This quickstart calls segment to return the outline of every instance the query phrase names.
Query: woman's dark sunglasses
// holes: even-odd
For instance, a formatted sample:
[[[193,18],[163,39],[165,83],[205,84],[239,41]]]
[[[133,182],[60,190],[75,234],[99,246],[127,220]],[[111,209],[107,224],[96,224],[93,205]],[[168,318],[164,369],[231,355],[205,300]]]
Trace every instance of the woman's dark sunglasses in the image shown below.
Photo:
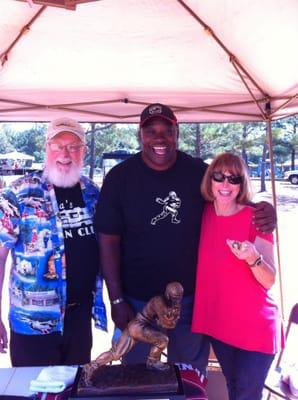
[[[241,184],[243,180],[244,179],[240,176],[232,175],[228,176],[220,172],[218,172],[214,171],[211,176],[214,181],[219,182],[224,182],[226,178],[227,179],[229,183],[234,185]]]

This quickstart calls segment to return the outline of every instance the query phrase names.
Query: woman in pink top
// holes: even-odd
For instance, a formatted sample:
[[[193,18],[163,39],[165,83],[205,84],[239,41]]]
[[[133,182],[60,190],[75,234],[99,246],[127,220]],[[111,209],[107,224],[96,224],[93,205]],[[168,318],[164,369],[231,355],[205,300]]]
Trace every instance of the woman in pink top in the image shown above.
[[[204,197],[208,202],[204,212],[199,251],[195,300],[193,318],[193,331],[208,335],[226,378],[230,400],[261,400],[264,382],[274,356],[283,344],[282,324],[277,307],[269,291],[275,280],[275,269],[273,252],[273,235],[257,231],[253,222],[253,210],[248,204],[251,198],[250,182],[246,167],[241,158],[230,153],[223,153],[215,158],[207,170],[202,183],[201,190]]]

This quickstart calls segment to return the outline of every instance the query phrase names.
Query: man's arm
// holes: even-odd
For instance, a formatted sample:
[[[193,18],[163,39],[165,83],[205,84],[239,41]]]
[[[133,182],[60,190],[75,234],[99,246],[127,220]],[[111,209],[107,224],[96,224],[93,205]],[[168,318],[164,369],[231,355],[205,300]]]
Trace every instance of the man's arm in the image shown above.
[[[130,306],[123,300],[123,296],[120,275],[120,235],[112,235],[99,233],[99,241],[100,251],[101,267],[104,279],[106,283],[111,303],[111,312],[112,318],[116,326],[122,330],[126,327],[129,321],[134,317],[134,313]]]
[[[8,343],[7,334],[5,327],[2,320],[2,291],[5,272],[5,266],[9,250],[8,248],[1,246],[0,247],[0,353],[5,353],[7,348]]]
[[[269,233],[273,232],[276,227],[277,221],[277,216],[275,208],[269,203],[264,201],[256,203],[251,203],[250,205],[255,208],[254,217],[254,222],[256,226],[257,229],[265,233]]]

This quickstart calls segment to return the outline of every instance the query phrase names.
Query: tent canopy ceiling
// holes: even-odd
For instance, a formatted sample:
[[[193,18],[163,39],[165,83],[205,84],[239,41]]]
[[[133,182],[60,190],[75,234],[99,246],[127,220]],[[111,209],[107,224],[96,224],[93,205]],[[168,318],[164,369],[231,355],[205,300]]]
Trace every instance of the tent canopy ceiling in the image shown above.
[[[292,0],[183,0],[101,0],[78,4],[75,11],[14,0],[1,0],[0,29],[0,121],[47,121],[62,114],[74,117],[81,121],[116,122],[137,122],[141,110],[149,103],[158,101],[170,105],[175,109],[180,122],[195,122],[265,120],[269,114],[274,119],[296,114],[298,110],[298,0]]]

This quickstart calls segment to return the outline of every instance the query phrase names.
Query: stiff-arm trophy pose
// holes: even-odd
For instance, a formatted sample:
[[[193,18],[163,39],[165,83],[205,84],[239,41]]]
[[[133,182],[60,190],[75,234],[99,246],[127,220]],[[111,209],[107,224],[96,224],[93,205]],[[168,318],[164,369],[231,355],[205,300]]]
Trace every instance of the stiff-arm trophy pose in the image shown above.
[[[113,345],[111,349],[99,355],[94,361],[84,366],[85,378],[89,382],[94,370],[101,366],[120,359],[124,355],[128,353],[137,342],[144,342],[151,345],[150,352],[146,364],[148,369],[166,370],[170,367],[168,364],[161,362],[161,355],[167,346],[169,340],[167,335],[158,328],[171,329],[175,328],[177,322],[180,316],[181,310],[181,302],[183,295],[183,288],[181,284],[177,282],[171,282],[166,287],[164,294],[151,298],[145,306],[142,311],[137,313],[134,319],[130,321],[126,328],[122,333],[118,341]]]

